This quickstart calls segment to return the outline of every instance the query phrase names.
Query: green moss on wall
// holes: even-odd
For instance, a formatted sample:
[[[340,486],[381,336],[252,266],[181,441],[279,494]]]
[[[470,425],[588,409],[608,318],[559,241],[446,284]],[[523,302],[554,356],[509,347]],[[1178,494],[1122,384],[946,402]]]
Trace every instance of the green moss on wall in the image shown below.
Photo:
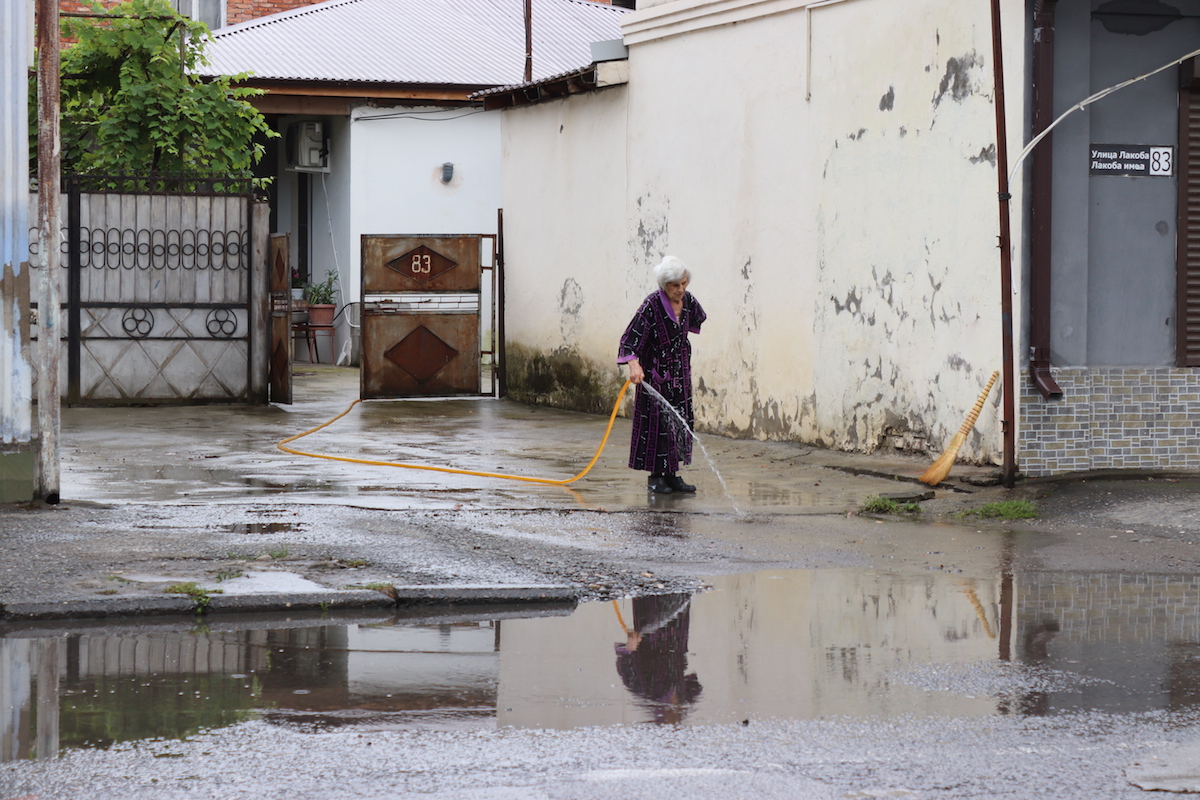
[[[609,414],[626,377],[615,363],[601,364],[582,356],[572,349],[562,348],[552,351],[541,351],[511,342],[506,349],[506,361],[508,397],[519,402],[591,413]]]

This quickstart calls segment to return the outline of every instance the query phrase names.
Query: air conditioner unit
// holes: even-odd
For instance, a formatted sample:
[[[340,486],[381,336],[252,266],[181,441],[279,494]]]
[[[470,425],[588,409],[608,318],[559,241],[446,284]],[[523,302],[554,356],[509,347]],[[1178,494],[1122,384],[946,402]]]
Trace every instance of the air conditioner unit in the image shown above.
[[[290,124],[287,131],[286,152],[289,169],[306,172],[328,172],[329,142],[325,135],[323,122],[318,121],[301,121]]]

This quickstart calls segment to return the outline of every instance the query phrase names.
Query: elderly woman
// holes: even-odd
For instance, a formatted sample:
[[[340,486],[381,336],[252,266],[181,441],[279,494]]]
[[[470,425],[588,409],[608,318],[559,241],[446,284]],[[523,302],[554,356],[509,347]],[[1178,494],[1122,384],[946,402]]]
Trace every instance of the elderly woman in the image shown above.
[[[647,482],[649,492],[662,494],[695,492],[695,486],[685,483],[677,473],[680,463],[690,464],[692,451],[691,429],[694,425],[689,333],[698,333],[707,316],[694,296],[686,291],[690,281],[690,272],[682,259],[667,255],[654,269],[659,289],[644,300],[619,341],[618,364],[628,364],[630,381],[638,387],[635,399],[629,468],[651,472]],[[647,383],[672,405],[686,422],[686,429],[678,416],[644,389]]]

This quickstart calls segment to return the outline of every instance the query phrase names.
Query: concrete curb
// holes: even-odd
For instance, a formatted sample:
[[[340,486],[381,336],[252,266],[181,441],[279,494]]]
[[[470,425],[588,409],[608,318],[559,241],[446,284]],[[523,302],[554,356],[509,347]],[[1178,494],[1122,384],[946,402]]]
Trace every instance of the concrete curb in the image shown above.
[[[206,609],[202,613],[289,611],[364,609],[394,609],[397,603],[379,591],[365,589],[322,592],[276,594],[272,593],[220,594],[209,595]]]
[[[569,586],[533,587],[458,586],[394,586],[397,606],[428,605],[456,605],[461,604],[484,605],[519,603],[523,604],[542,603],[571,603],[579,600],[580,590]]]
[[[81,599],[20,603],[11,603],[0,605],[0,621],[16,620],[129,617],[194,613],[195,601],[189,596],[175,595],[158,597],[154,596],[115,598]]]
[[[211,594],[205,601],[183,595],[101,598],[0,604],[0,625],[9,622],[184,615],[208,615],[234,613],[369,610],[389,610],[416,606],[570,604],[578,601],[579,591],[570,586],[533,587],[458,586],[404,586],[386,592],[367,589],[298,593]]]

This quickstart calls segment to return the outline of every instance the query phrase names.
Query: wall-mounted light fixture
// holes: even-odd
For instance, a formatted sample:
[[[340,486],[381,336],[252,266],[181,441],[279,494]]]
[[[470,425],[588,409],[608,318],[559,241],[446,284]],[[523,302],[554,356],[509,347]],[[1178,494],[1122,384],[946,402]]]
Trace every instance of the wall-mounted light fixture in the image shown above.
[[[454,168],[454,164],[450,162],[445,162],[442,166],[442,175],[441,179],[443,183],[449,184],[453,178]]]

